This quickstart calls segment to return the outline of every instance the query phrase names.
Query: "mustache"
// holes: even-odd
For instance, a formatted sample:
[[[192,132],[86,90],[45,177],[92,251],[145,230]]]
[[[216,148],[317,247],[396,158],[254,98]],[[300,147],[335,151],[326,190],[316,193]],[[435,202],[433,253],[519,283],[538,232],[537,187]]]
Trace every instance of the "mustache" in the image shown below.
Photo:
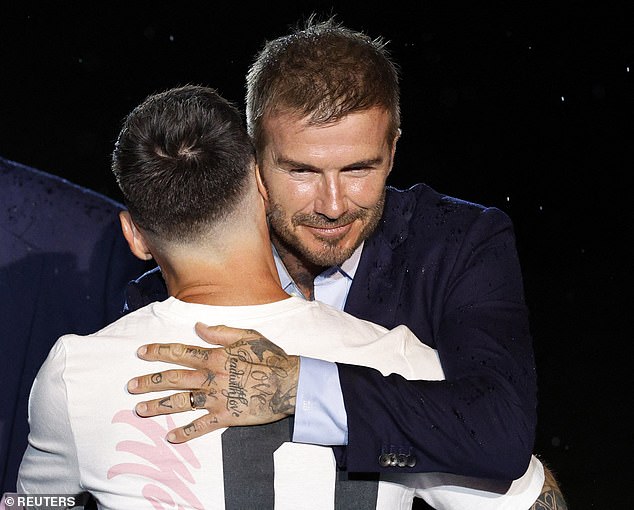
[[[336,219],[330,219],[320,215],[304,213],[296,213],[291,220],[294,227],[301,225],[318,228],[337,228],[348,224],[358,219],[363,219],[367,213],[363,210],[356,210],[358,211],[349,212]]]

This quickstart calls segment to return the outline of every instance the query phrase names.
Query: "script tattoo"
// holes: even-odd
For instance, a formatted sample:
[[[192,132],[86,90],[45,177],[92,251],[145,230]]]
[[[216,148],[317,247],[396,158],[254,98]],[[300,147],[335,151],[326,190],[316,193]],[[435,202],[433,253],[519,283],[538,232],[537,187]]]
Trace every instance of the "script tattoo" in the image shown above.
[[[226,368],[229,374],[228,385],[228,389],[221,391],[227,400],[227,409],[233,417],[239,417],[242,413],[241,407],[248,407],[248,401],[246,397],[245,383],[245,371],[243,367],[245,359],[250,359],[247,351],[238,349],[236,354],[231,353],[231,351],[227,349],[228,356]]]
[[[202,359],[206,361],[208,360],[209,356],[209,350],[205,349],[195,348],[187,348],[186,350],[186,354],[188,354],[192,357],[196,359]]]
[[[247,409],[253,414],[259,414],[263,408],[268,408],[273,414],[290,413],[294,407],[295,387],[282,393],[281,388],[284,381],[288,376],[288,359],[286,354],[283,350],[264,338],[260,337],[249,341],[240,341],[225,349],[227,356],[225,368],[228,373],[228,388],[221,393],[226,399],[226,407],[232,416],[237,418]]]

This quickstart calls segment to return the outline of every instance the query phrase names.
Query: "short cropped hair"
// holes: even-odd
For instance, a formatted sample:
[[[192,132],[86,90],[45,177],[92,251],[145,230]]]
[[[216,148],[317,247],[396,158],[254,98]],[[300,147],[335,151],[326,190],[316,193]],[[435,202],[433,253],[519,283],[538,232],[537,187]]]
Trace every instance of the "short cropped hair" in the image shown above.
[[[395,137],[400,126],[399,85],[398,69],[386,50],[386,43],[381,39],[373,39],[362,33],[348,29],[335,22],[333,18],[317,23],[312,16],[304,29],[297,29],[289,35],[267,42],[256,58],[247,75],[246,113],[248,130],[259,152],[265,143],[262,127],[263,118],[280,113],[287,113],[309,118],[309,122],[316,125],[332,123],[342,119],[346,115],[376,107],[383,107],[389,112],[391,119],[388,136]]]
[[[112,155],[112,169],[132,218],[139,227],[165,241],[178,242],[191,241],[234,211],[244,194],[248,176],[252,170],[255,157],[254,149],[238,110],[214,90],[207,87],[188,85],[149,96],[125,118]]]

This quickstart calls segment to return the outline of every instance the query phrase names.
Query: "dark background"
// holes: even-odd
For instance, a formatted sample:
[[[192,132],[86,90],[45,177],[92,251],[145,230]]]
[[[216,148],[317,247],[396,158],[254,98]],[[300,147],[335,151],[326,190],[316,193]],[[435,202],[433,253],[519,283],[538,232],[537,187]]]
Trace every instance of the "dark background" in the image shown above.
[[[0,152],[1,156],[62,176],[117,199],[121,198],[109,170],[109,155],[123,117],[149,93],[189,82],[215,86],[223,95],[242,106],[244,91],[243,79],[252,58],[267,38],[275,38],[312,12],[333,13],[349,27],[389,39],[392,54],[401,67],[403,130],[390,183],[403,187],[423,180],[442,192],[505,210],[515,223],[537,356],[540,393],[538,436],[535,451],[554,468],[571,508],[632,508],[631,368],[633,228],[630,202],[634,100],[634,15],[626,3],[558,1],[525,3],[491,0],[478,2],[443,1],[375,4],[367,2],[279,2],[268,5],[236,2],[233,7],[210,2],[49,2],[44,6],[30,1],[0,9]]]

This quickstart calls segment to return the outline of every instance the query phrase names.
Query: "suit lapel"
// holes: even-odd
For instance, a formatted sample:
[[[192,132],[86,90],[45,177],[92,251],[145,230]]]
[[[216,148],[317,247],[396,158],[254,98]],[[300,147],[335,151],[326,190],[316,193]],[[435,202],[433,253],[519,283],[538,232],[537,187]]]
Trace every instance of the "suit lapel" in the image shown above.
[[[361,258],[346,302],[345,311],[355,316],[390,328],[395,326],[395,318],[404,279],[408,270],[403,242],[407,239],[409,222],[414,211],[415,203],[411,195],[388,188],[384,212],[380,225],[372,236],[365,242]]]

